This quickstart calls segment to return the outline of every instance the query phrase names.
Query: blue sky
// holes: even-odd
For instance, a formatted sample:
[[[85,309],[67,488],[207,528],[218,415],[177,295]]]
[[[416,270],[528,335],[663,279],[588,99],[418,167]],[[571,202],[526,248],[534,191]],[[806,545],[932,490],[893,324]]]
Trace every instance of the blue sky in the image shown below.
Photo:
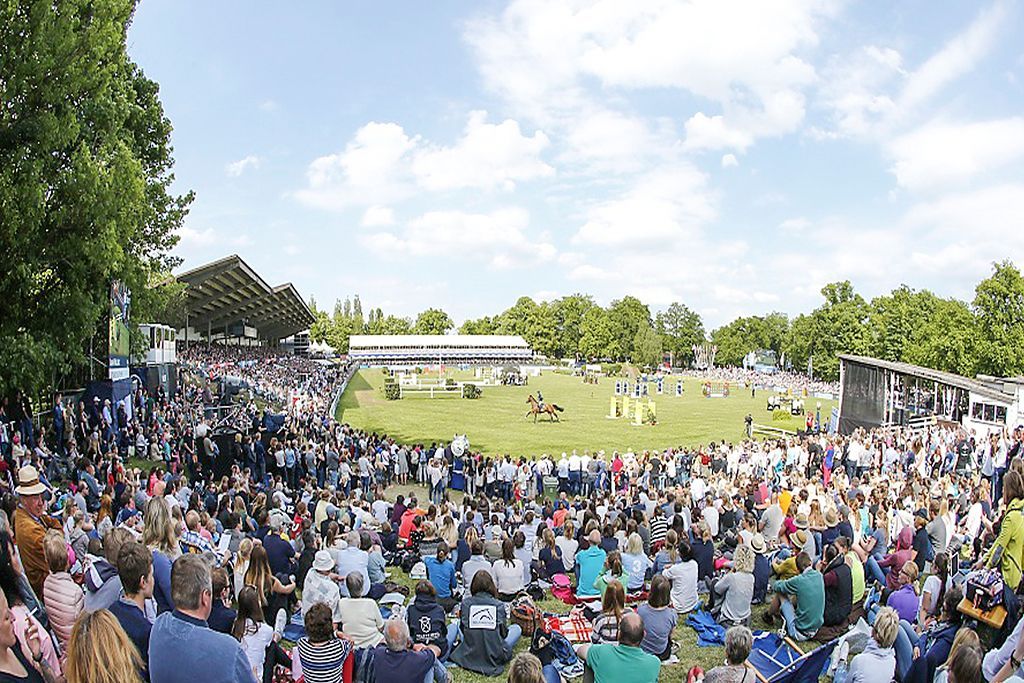
[[[1024,11],[1021,1],[850,3],[827,0],[658,0],[650,2],[535,0],[466,3],[212,2],[142,0],[129,36],[129,53],[161,87],[161,99],[173,124],[178,188],[197,191],[177,252],[189,267],[237,252],[275,285],[286,280],[327,308],[338,298],[357,292],[366,306],[409,317],[432,305],[446,309],[456,321],[501,311],[523,294],[545,300],[575,292],[592,293],[601,304],[631,293],[658,310],[682,300],[714,327],[740,315],[811,310],[824,283],[847,278],[868,297],[902,284],[968,299],[995,259],[1011,258],[1024,267]]]

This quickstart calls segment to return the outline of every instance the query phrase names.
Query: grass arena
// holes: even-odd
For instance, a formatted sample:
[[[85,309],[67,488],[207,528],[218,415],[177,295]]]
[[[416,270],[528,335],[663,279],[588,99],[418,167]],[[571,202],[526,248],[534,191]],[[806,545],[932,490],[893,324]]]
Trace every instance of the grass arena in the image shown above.
[[[398,400],[387,400],[383,393],[384,371],[370,368],[360,370],[349,383],[336,409],[338,419],[361,429],[388,434],[401,442],[449,441],[454,434],[466,433],[475,452],[533,457],[585,449],[598,450],[658,449],[703,444],[721,440],[738,441],[745,437],[745,416],[750,413],[755,424],[795,431],[804,427],[804,415],[788,415],[778,420],[765,408],[773,390],[758,388],[752,397],[750,387],[731,385],[728,397],[705,398],[700,379],[671,377],[665,379],[661,396],[656,393],[656,382],[649,382],[649,399],[656,404],[656,423],[637,425],[625,417],[609,418],[611,398],[615,395],[616,378],[599,377],[596,384],[586,384],[581,377],[549,371],[530,378],[527,386],[484,386],[478,399],[464,399],[457,394],[430,398],[429,392],[409,394]],[[554,403],[563,409],[556,422],[543,415],[535,422],[529,414],[528,397],[542,391],[546,404]],[[826,423],[836,401],[807,397],[804,409],[814,412],[820,404],[821,419]],[[456,381],[474,381],[473,371],[448,370],[445,376]],[[685,383],[682,396],[676,396],[675,385],[680,378]],[[422,376],[437,381],[437,374]]]

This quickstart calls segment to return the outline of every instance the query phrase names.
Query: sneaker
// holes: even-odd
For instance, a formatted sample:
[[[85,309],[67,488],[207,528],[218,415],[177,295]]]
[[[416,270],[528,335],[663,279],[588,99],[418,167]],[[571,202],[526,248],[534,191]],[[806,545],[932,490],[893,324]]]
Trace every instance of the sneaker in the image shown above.
[[[283,632],[287,624],[287,612],[284,608],[278,610],[275,620],[274,633],[279,636],[283,635]]]
[[[700,683],[700,681],[703,681],[704,675],[704,670],[697,666],[694,666],[689,670],[687,678],[687,683]]]
[[[839,652],[839,662],[846,663],[848,662],[849,652],[849,642],[844,638],[839,647],[837,648]]]
[[[671,655],[667,660],[662,661],[662,665],[664,666],[677,664],[679,662],[679,658],[675,655]]]

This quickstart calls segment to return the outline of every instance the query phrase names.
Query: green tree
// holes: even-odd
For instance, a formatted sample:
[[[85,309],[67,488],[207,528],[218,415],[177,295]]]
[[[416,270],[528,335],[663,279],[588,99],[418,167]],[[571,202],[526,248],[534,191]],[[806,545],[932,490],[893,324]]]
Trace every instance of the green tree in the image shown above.
[[[640,329],[645,326],[651,326],[651,315],[648,307],[633,296],[626,296],[621,299],[612,302],[608,310],[608,319],[612,329],[612,344],[610,350],[612,357],[618,360],[626,360],[632,356],[636,350],[632,345]]]
[[[0,103],[0,250],[12,260],[0,275],[0,394],[16,387],[37,391],[75,364],[86,362],[86,342],[96,333],[107,313],[111,280],[124,281],[133,292],[133,320],[145,320],[164,303],[166,295],[146,289],[179,263],[170,253],[193,196],[172,194],[171,126],[158,99],[158,88],[127,58],[126,35],[135,5],[129,0],[68,0],[59,3],[33,2],[8,3],[0,16]]]
[[[440,335],[447,334],[454,326],[450,317],[442,310],[433,308],[429,308],[419,314],[414,325],[412,330],[414,334],[429,335]]]
[[[324,311],[317,311],[315,314],[315,319],[310,328],[310,339],[314,342],[320,343],[326,341],[331,331],[333,323],[330,317]]]
[[[693,345],[703,343],[705,339],[705,333],[703,323],[699,315],[683,304],[676,302],[671,304],[667,310],[658,313],[655,318],[655,329],[661,337],[664,349],[672,354],[673,365],[680,366],[688,365],[693,355],[692,349]]]
[[[388,315],[381,321],[381,334],[390,335],[407,335],[412,333],[412,322],[409,318],[403,317],[399,317],[392,315]]]
[[[808,344],[807,352],[813,359],[813,376],[831,380],[838,379],[839,360],[837,353],[865,354],[869,352],[871,341],[867,324],[870,308],[863,298],[854,292],[852,284],[848,281],[826,284],[821,290],[825,303],[811,313],[812,334],[801,343]]]
[[[976,286],[973,307],[977,319],[978,372],[999,376],[1017,375],[1024,372],[1024,278],[1011,261],[1007,260],[993,265],[993,274]]]
[[[904,345],[902,361],[966,376],[974,376],[978,363],[978,323],[973,313],[966,303],[955,299],[936,299],[931,314],[915,330],[912,338]]]
[[[489,316],[485,316],[476,320],[468,319],[459,328],[459,334],[470,335],[489,335],[494,333],[495,328],[494,321]]]
[[[592,296],[577,293],[555,300],[552,304],[557,323],[557,341],[556,354],[561,357],[574,357],[580,353],[580,342],[583,334],[582,329],[583,319],[587,312],[597,307]]]
[[[596,306],[586,312],[581,323],[580,353],[585,359],[598,360],[612,357],[613,345],[613,329],[607,311],[600,307]]]
[[[365,322],[361,303],[359,295],[357,293],[353,298],[351,320],[351,326],[352,334],[362,334],[365,328]]]
[[[640,327],[636,334],[632,344],[633,350],[631,358],[632,362],[639,366],[649,366],[654,367],[661,364],[662,358],[662,338],[649,324]]]

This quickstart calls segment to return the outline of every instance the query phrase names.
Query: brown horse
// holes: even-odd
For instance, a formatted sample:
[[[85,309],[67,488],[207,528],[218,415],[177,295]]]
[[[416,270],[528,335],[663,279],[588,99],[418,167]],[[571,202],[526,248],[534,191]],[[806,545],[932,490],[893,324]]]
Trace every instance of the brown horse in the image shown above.
[[[532,415],[536,424],[538,416],[544,414],[549,415],[552,421],[560,421],[557,412],[563,412],[563,408],[553,403],[546,403],[542,409],[536,398],[530,393],[526,402],[530,404],[530,409],[525,417]]]

